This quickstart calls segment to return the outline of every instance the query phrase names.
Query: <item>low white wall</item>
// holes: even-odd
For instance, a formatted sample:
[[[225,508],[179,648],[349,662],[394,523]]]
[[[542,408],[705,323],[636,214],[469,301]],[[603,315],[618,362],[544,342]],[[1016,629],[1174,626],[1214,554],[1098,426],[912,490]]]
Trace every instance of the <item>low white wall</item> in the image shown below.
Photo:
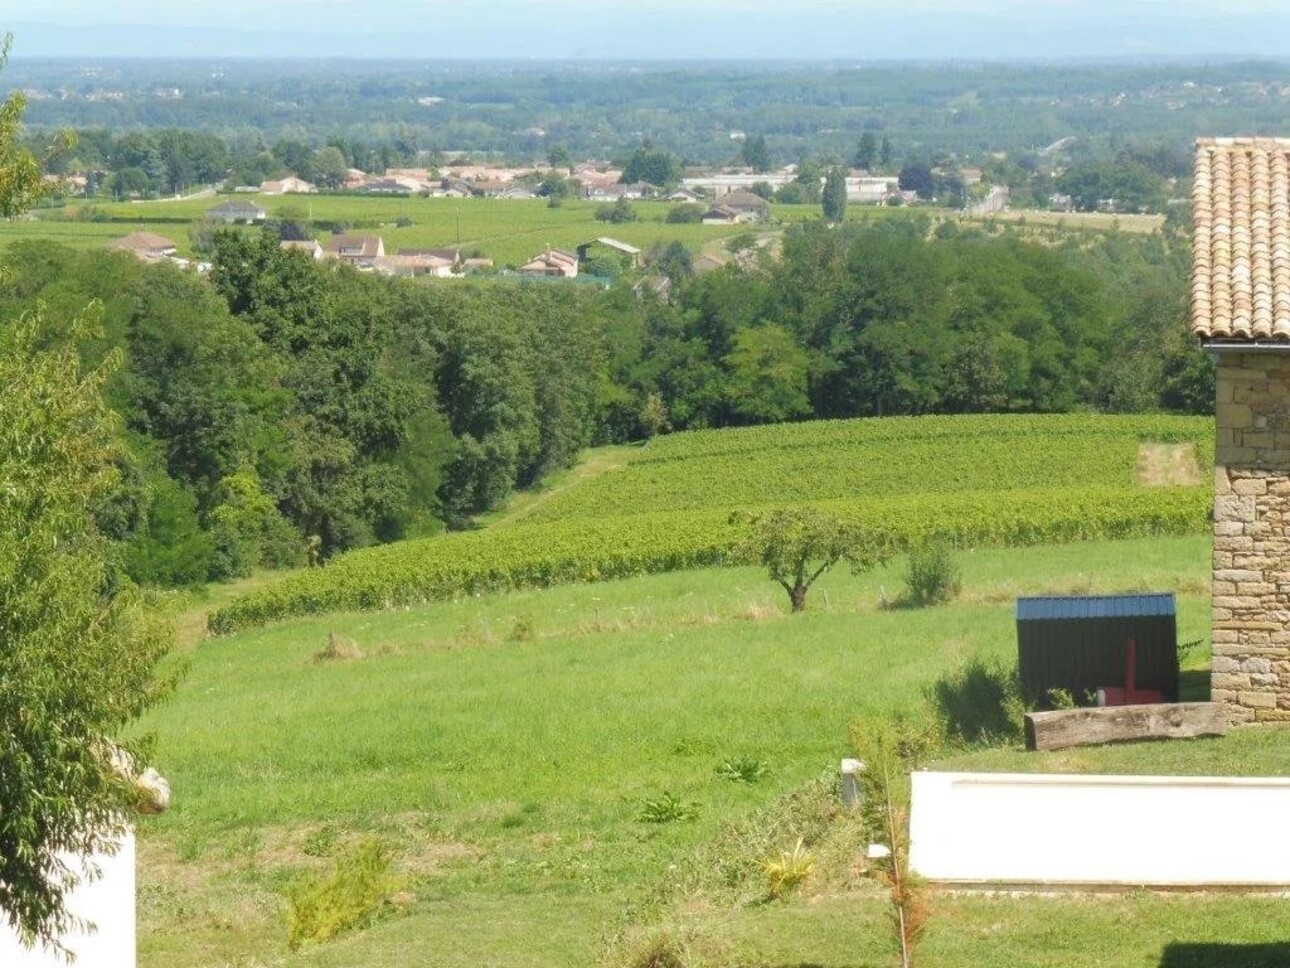
[[[915,872],[935,881],[994,884],[1290,887],[1290,837],[1284,833],[1290,818],[1290,779],[950,773],[916,772],[912,777],[910,863]],[[1252,831],[1248,838],[1214,837],[1216,828]]]
[[[135,844],[133,834],[127,834],[114,856],[94,855],[93,862],[102,870],[102,878],[91,883],[83,883],[66,899],[70,913],[96,924],[97,930],[91,933],[72,932],[62,938],[62,943],[76,954],[75,968],[134,968],[136,960],[135,885]],[[4,923],[0,922],[0,965],[4,968],[67,968],[67,962],[52,950],[42,948],[28,949],[21,945],[16,934]],[[83,865],[77,864],[73,869],[84,870]]]

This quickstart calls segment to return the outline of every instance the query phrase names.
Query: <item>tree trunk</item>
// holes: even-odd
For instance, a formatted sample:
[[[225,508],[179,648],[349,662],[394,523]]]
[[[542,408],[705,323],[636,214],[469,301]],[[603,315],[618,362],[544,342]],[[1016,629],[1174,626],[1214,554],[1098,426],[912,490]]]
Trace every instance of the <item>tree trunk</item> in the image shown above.
[[[806,604],[806,598],[808,587],[801,584],[797,584],[789,591],[792,609],[792,612],[797,613],[805,610]]]

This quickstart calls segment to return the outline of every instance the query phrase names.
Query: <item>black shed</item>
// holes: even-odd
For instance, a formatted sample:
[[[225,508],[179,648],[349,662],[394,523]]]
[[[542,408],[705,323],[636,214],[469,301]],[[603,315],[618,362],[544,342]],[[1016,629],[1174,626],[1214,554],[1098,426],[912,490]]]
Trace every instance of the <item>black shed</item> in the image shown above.
[[[1179,683],[1175,600],[1172,593],[1134,595],[1018,598],[1016,608],[1020,678],[1032,696],[1042,697],[1048,689],[1065,689],[1078,696],[1103,690],[1107,705],[1178,700]]]

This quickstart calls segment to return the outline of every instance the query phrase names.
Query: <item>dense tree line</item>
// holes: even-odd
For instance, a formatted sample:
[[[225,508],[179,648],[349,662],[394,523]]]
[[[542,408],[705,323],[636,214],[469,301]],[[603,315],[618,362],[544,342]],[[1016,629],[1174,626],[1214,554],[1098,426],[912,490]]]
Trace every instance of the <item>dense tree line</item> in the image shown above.
[[[924,219],[910,218],[832,228],[813,222],[788,231],[780,260],[764,259],[746,271],[728,267],[682,284],[674,305],[653,307],[643,318],[642,350],[614,375],[617,386],[631,388],[639,413],[654,399],[673,427],[717,426],[801,418],[991,411],[1066,411],[1074,409],[1206,411],[1212,404],[1212,368],[1183,327],[1187,250],[1182,242],[1112,235],[1102,242],[1076,241],[1054,248],[945,223],[933,233]]]
[[[0,290],[0,318],[12,318],[41,301],[50,319],[73,318],[91,299],[103,302],[104,334],[77,344],[88,365],[119,351],[124,361],[107,384],[108,401],[122,417],[121,484],[96,509],[100,528],[114,540],[120,570],[141,581],[184,583],[243,574],[255,567],[300,563],[351,548],[459,525],[570,462],[588,444],[637,440],[668,430],[832,417],[989,411],[1206,410],[1212,403],[1212,371],[1181,326],[1187,253],[1180,242],[1112,235],[1104,242],[1046,246],[908,217],[834,227],[810,222],[788,231],[779,259],[748,246],[739,263],[695,277],[683,250],[660,253],[657,265],[675,277],[670,301],[636,293],[624,282],[609,289],[490,280],[444,286],[391,280],[316,262],[280,248],[273,234],[221,232],[209,281],[167,265],[144,266],[125,255],[25,244],[9,250],[9,277]]]
[[[17,62],[10,70],[12,84],[48,94],[32,101],[27,121],[36,127],[103,128],[116,132],[181,128],[218,134],[237,153],[269,152],[280,140],[299,141],[315,151],[336,140],[403,155],[454,150],[488,152],[527,162],[553,154],[627,160],[644,137],[688,163],[717,164],[741,160],[756,168],[790,163],[805,155],[886,168],[947,153],[980,165],[997,151],[1014,160],[1068,138],[1072,164],[1110,160],[1127,144],[1146,141],[1187,157],[1196,132],[1212,131],[1220,110],[1224,131],[1277,130],[1290,124],[1290,104],[1280,93],[1290,82],[1290,68],[1276,63],[1046,65],[1020,68],[1014,64],[894,65],[711,65],[707,66],[584,64],[440,64],[430,72],[422,62],[354,63],[241,61],[116,61],[75,67],[52,61]],[[749,134],[743,143],[728,138],[733,130]],[[178,88],[182,97],[158,96]]]
[[[275,236],[221,234],[211,282],[166,265],[143,266],[127,256],[25,244],[9,250],[9,281],[0,290],[0,318],[10,318],[41,300],[52,318],[69,317],[94,298],[104,303],[104,336],[78,343],[88,364],[119,350],[125,359],[107,386],[108,401],[123,417],[122,484],[96,511],[101,529],[115,540],[121,569],[138,580],[183,584],[244,573],[257,566],[299,563],[349,548],[435,530],[495,506],[513,487],[533,484],[551,469],[567,465],[596,436],[611,306],[597,291],[546,286],[421,287],[324,267],[278,247]]]

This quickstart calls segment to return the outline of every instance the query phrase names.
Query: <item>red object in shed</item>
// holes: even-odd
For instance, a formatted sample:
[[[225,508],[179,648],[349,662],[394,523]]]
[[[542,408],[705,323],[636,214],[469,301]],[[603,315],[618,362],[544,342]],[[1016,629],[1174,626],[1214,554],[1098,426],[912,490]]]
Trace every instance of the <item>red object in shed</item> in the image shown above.
[[[1155,690],[1140,690],[1136,688],[1136,656],[1137,646],[1135,638],[1128,638],[1126,649],[1126,663],[1125,682],[1123,687],[1103,686],[1097,690],[1098,706],[1115,706],[1164,702],[1168,700],[1163,693]]]

